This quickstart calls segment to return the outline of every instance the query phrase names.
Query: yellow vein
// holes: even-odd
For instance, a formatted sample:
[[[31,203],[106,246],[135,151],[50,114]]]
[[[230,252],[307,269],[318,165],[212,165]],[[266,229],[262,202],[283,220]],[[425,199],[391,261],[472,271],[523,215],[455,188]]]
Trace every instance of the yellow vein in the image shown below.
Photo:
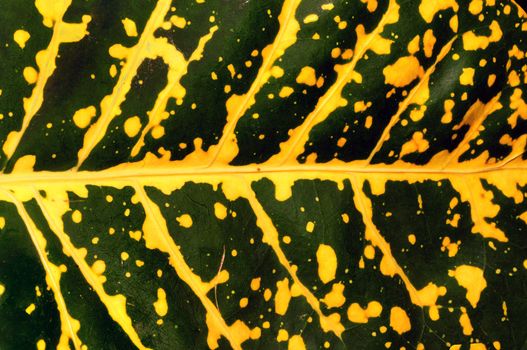
[[[417,290],[413,285],[404,271],[393,256],[391,250],[389,243],[383,237],[373,222],[372,215],[372,207],[371,203],[362,190],[358,180],[354,177],[350,178],[350,179],[354,193],[354,199],[355,205],[361,214],[366,228],[365,238],[380,250],[397,275],[401,278],[409,294],[412,303],[419,306],[423,306],[423,302],[421,300]]]
[[[253,190],[251,189],[249,184],[246,184],[247,188],[245,192],[244,197],[248,200],[257,220],[257,225],[262,231],[263,236],[262,241],[270,246],[273,250],[279,262],[287,271],[312,309],[316,312],[319,318],[322,329],[326,332],[332,331],[336,336],[340,337],[342,333],[345,329],[340,322],[340,317],[335,314],[328,316],[324,315],[320,308],[320,302],[300,280],[297,275],[295,270],[291,265],[288,259],[280,246],[279,234],[271,219],[257,198]]]
[[[336,81],[318,101],[314,109],[307,117],[302,125],[294,132],[290,139],[285,142],[281,145],[283,151],[271,158],[268,162],[273,163],[283,164],[288,161],[291,157],[297,156],[302,151],[297,149],[297,147],[304,147],[310,131],[313,127],[315,121],[322,122],[334,111],[338,104],[338,101],[334,101],[334,97],[340,97],[343,89],[349,82],[355,70],[357,64],[378,37],[377,36],[384,30],[384,26],[392,19],[393,14],[397,12],[399,7],[395,1],[391,0],[388,9],[379,22],[376,28],[363,39],[357,36],[357,46],[354,51],[355,52],[351,61],[340,68]],[[332,101],[337,103],[333,106],[327,106]]]
[[[453,43],[458,36],[456,35],[443,47],[434,63],[425,71],[425,73],[418,83],[410,92],[403,102],[399,106],[397,112],[391,117],[389,122],[383,131],[380,137],[375,146],[370,153],[366,161],[366,165],[370,165],[371,161],[375,155],[381,148],[384,143],[388,138],[390,132],[393,127],[399,120],[401,115],[408,107],[413,101],[417,94],[424,85],[425,81],[427,83],[429,78],[434,71],[436,67],[443,59],[447,55],[451,48]]]
[[[235,95],[231,96],[227,104],[227,122],[222,136],[217,145],[217,150],[213,155],[211,160],[207,167],[212,166],[217,160],[223,156],[222,154],[226,149],[225,143],[233,136],[233,133],[238,121],[246,112],[254,102],[254,97],[268,80],[270,76],[270,70],[277,59],[283,55],[286,49],[296,41],[296,34],[299,29],[299,25],[295,18],[296,11],[301,1],[302,0],[285,0],[280,14],[278,18],[280,22],[280,27],[274,42],[268,46],[262,51],[263,61],[257,75],[246,94],[241,96]],[[225,163],[229,162],[237,155],[230,148],[225,156],[230,159],[225,159]]]
[[[139,336],[133,327],[132,322],[126,311],[126,297],[119,295],[115,295],[111,296],[106,293],[102,284],[97,275],[93,272],[91,268],[84,259],[81,252],[72,244],[69,237],[63,230],[57,218],[52,215],[40,194],[35,189],[34,196],[49,226],[58,238],[64,249],[72,258],[86,280],[92,288],[97,294],[102,303],[104,304],[113,320],[119,324],[123,330],[138,349],[143,350],[149,349],[143,345]]]
[[[164,89],[160,93],[154,104],[153,110],[149,113],[149,122],[143,129],[139,138],[133,147],[131,153],[132,157],[136,156],[144,145],[144,139],[149,131],[163,120],[163,112],[165,112],[167,103],[170,97],[174,97],[173,94],[174,90],[180,83],[181,78],[187,74],[188,66],[194,61],[199,61],[202,57],[206,44],[210,41],[217,30],[219,26],[214,26],[210,28],[209,33],[200,38],[198,45],[186,62],[183,57],[183,63],[180,65],[178,61],[175,67],[170,67],[168,75],[169,81]],[[174,75],[172,78],[170,70],[175,70]]]
[[[165,220],[156,204],[152,202],[141,185],[137,184],[134,187],[146,212],[147,220],[152,220],[153,227],[144,230],[144,238],[149,248],[156,248],[169,254],[171,264],[179,277],[183,281],[187,284],[199,299],[221,334],[228,340],[233,349],[237,350],[242,348],[235,336],[212,301],[207,297],[207,293],[210,289],[208,285],[201,281],[200,277],[195,274],[187,264],[181,252],[173,240],[170,236]]]
[[[479,135],[479,128],[486,119],[488,115],[492,113],[501,96],[501,91],[489,101],[484,107],[482,111],[478,110],[479,114],[476,116],[476,120],[469,120],[468,122],[463,124],[469,124],[470,126],[463,139],[453,151],[453,152],[449,154],[442,167],[442,169],[446,168],[454,159],[459,163],[458,158],[461,152],[469,149],[464,149],[467,144],[474,139]],[[470,113],[470,108],[469,110],[467,113]],[[480,102],[478,100],[476,103]]]
[[[66,302],[65,301],[60,288],[60,272],[59,268],[50,262],[47,257],[47,253],[45,250],[46,241],[42,233],[39,231],[22,203],[9,191],[4,191],[15,206],[27,229],[28,233],[46,272],[48,283],[53,292],[60,315],[61,321],[66,323],[67,331],[75,349],[81,349],[81,342],[76,333],[72,324],[72,318],[67,310]],[[58,279],[54,275],[58,273]]]
[[[88,157],[95,146],[103,137],[108,127],[112,120],[118,113],[118,108],[125,99],[131,87],[131,83],[136,74],[139,67],[146,57],[148,47],[147,43],[153,39],[155,31],[160,27],[165,16],[170,8],[171,0],[158,0],[157,4],[146,24],[145,28],[137,44],[130,51],[127,56],[126,62],[120,74],[118,81],[113,90],[111,95],[106,96],[101,103],[101,114],[97,121],[89,128],[84,137],[84,142],[83,146],[78,153],[78,163],[75,169],[76,171]]]
[[[372,176],[386,176],[394,178],[417,177],[423,179],[464,175],[469,176],[491,174],[497,172],[524,174],[527,170],[527,162],[523,161],[518,165],[509,166],[511,159],[506,163],[502,162],[496,165],[470,169],[452,167],[448,169],[429,168],[420,166],[405,167],[389,166],[371,166],[365,167],[361,164],[354,164],[339,166],[327,166],[323,164],[304,165],[298,166],[268,167],[248,166],[216,168],[207,169],[197,168],[166,167],[162,168],[135,168],[115,170],[111,169],[99,171],[81,171],[76,173],[71,171],[53,172],[42,171],[31,173],[19,173],[1,174],[0,179],[1,186],[41,183],[86,183],[90,184],[101,183],[108,183],[126,179],[130,180],[139,179],[153,183],[163,178],[180,177],[214,177],[220,175],[251,175],[262,178],[269,175],[282,173],[287,174],[294,173],[299,175],[316,173],[325,174],[368,174]],[[522,154],[517,154],[513,157],[518,158]]]
[[[39,54],[42,58],[42,64],[37,54],[37,65],[40,67],[36,84],[29,99],[24,100],[24,106],[25,114],[22,121],[22,125],[20,131],[10,133],[3,146],[3,151],[9,159],[16,150],[25,132],[31,121],[43,104],[44,98],[44,89],[49,79],[52,75],[56,67],[55,63],[58,53],[59,47],[61,43],[63,27],[62,16],[54,23],[52,36],[47,48]],[[63,9],[65,13],[69,5]]]

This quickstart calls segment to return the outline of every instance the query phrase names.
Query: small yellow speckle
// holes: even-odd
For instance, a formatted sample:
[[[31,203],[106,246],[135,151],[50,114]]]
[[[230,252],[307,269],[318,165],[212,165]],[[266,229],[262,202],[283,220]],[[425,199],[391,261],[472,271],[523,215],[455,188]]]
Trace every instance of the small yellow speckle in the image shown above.
[[[79,210],[75,210],[72,214],[72,221],[75,223],[80,223],[82,220],[82,214]]]

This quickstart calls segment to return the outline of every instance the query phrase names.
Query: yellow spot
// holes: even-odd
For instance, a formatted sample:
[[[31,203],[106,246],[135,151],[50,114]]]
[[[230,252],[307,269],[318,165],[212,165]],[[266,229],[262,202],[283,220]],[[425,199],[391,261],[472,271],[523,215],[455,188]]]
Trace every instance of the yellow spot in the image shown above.
[[[424,52],[426,57],[431,57],[433,53],[433,49],[436,42],[436,39],[431,29],[428,29],[425,33],[423,37],[423,46]]]
[[[461,308],[461,314],[459,320],[460,326],[461,324],[463,334],[467,336],[471,335],[473,331],[473,327],[471,323],[470,319],[466,311],[466,308],[462,307]]]
[[[453,15],[449,21],[449,25],[453,32],[456,33],[457,33],[459,24],[458,16],[456,15]]]
[[[349,320],[354,323],[367,323],[369,318],[374,318],[379,317],[382,312],[382,305],[377,301],[372,301],[368,303],[366,310],[364,309],[357,303],[352,303],[349,307],[347,311],[347,315]]]
[[[157,125],[152,129],[151,134],[154,139],[158,139],[165,135],[165,131],[164,127],[160,125]]]
[[[311,221],[309,221],[306,225],[306,231],[310,233],[312,233],[314,231],[315,223]]]
[[[463,287],[467,290],[466,297],[470,303],[475,309],[480,298],[481,292],[485,289],[487,285],[486,281],[484,277],[483,270],[477,267],[472,266],[468,265],[462,265],[457,267],[453,274],[459,285]]]
[[[364,255],[367,259],[371,260],[374,259],[375,255],[375,248],[371,245],[366,245],[364,249]]]
[[[377,0],[361,0],[362,3],[367,3],[367,10],[370,12],[374,12],[377,8],[378,5]]]
[[[82,220],[82,214],[79,210],[75,210],[72,214],[72,221],[75,223],[80,223]]]
[[[153,304],[154,308],[156,312],[160,317],[164,317],[167,314],[168,310],[168,306],[166,298],[166,293],[163,288],[158,288],[157,293],[157,299]]]
[[[23,76],[27,83],[30,84],[35,84],[38,79],[38,73],[35,68],[28,66],[29,67],[25,67],[23,71]]]
[[[193,222],[193,221],[190,215],[188,214],[184,214],[176,218],[177,222],[178,220],[179,225],[185,228],[189,228],[192,226]]]
[[[280,90],[279,95],[281,98],[285,98],[291,95],[294,91],[294,89],[290,87],[286,86],[285,86]]]
[[[284,75],[284,71],[281,67],[277,66],[273,66],[271,69],[271,75],[275,78],[280,78]]]
[[[305,17],[303,21],[305,24],[312,23],[318,21],[318,15],[314,14],[309,14],[309,15]]]
[[[373,117],[370,115],[366,117],[364,126],[365,126],[366,130],[367,129],[371,128],[373,121]]]
[[[46,344],[44,340],[43,339],[39,339],[37,342],[37,350],[45,350],[46,348]]]
[[[396,306],[391,309],[390,314],[390,327],[399,334],[402,334],[409,331],[411,329],[411,325],[410,320],[405,310],[401,308]]]
[[[0,296],[2,296],[5,292],[5,286],[2,284],[0,284]]]
[[[138,34],[135,22],[132,20],[128,18],[126,18],[122,20],[122,23],[124,27],[126,34],[130,37],[136,37],[139,35]]]
[[[321,301],[325,303],[328,308],[342,307],[341,306],[345,304],[346,299],[343,294],[345,287],[342,283],[336,283],[332,285],[332,290],[326,294],[322,300]]]
[[[258,277],[251,280],[250,286],[251,290],[256,291],[260,288],[261,278]]]
[[[414,234],[410,234],[409,236],[408,234],[408,240],[410,244],[414,245],[416,242],[416,236]]]
[[[419,11],[422,17],[427,23],[431,23],[437,12],[450,8],[457,12],[458,8],[458,3],[454,0],[421,0],[419,7]]]
[[[112,78],[114,78],[117,74],[117,68],[115,64],[112,64],[109,70],[109,73]]]
[[[288,346],[288,350],[306,350],[306,348],[303,339],[300,335],[294,335],[289,339]]]
[[[98,260],[94,262],[91,268],[94,274],[95,273],[97,275],[102,275],[106,269],[106,266],[104,261],[102,260]]]
[[[413,134],[412,139],[405,143],[403,145],[401,149],[400,156],[401,158],[406,155],[416,152],[421,153],[425,152],[429,147],[429,143],[424,137],[422,132],[418,131]]]
[[[463,68],[462,70],[462,74],[460,75],[459,80],[461,85],[471,85],[473,86],[474,84],[473,77],[474,79],[475,69],[473,68]]]
[[[289,288],[289,281],[286,277],[282,280],[277,282],[277,291],[275,295],[275,313],[281,315],[285,315],[287,311],[291,297],[291,292]]]
[[[385,83],[398,87],[402,87],[406,86],[416,79],[424,74],[424,71],[416,57],[412,56],[406,56],[398,59],[394,64],[386,66],[383,70],[383,72],[385,79]]]
[[[0,229],[3,229],[5,226],[5,219],[4,217],[0,217]]]
[[[472,0],[469,5],[469,12],[474,15],[478,15],[482,11],[483,7],[483,1],[481,0]]]
[[[248,298],[244,297],[245,298],[240,299],[239,304],[240,308],[244,308],[247,307],[249,301]]]
[[[307,66],[302,68],[299,74],[296,79],[296,82],[300,84],[304,84],[310,86],[314,86],[316,83],[317,78],[316,77],[316,73],[314,69],[311,67]]]
[[[88,106],[88,107],[80,109],[75,112],[73,116],[73,120],[76,126],[82,129],[86,128],[90,123],[92,118],[96,115],[96,108],[93,106]]]
[[[467,32],[463,34],[462,38],[463,42],[463,48],[470,51],[471,50],[486,49],[491,42],[498,42],[501,38],[503,33],[502,32],[498,22],[494,20],[489,26],[491,33],[489,37],[483,36],[478,36],[472,31]]]
[[[178,28],[182,29],[185,28],[187,22],[185,18],[174,15],[170,17],[170,22]]]
[[[418,35],[416,35],[409,43],[407,47],[408,52],[412,55],[419,51],[419,42],[420,36]]]
[[[129,254],[126,252],[121,252],[121,256],[120,254],[121,260],[126,261],[129,259]]]
[[[218,202],[217,201],[214,205],[214,212],[216,217],[221,220],[225,219],[227,215],[227,209],[222,203]]]
[[[289,336],[287,330],[281,329],[278,332],[277,338],[277,342],[283,342],[288,340],[289,338]]]
[[[332,247],[324,244],[320,244],[317,250],[316,255],[318,266],[318,274],[321,281],[325,284],[329,282],[335,278],[337,267],[337,257]]]
[[[25,312],[29,315],[31,315],[34,311],[36,308],[35,303],[34,305],[33,303],[29,305],[25,310]]]
[[[141,129],[141,122],[139,117],[138,116],[134,116],[127,119],[124,124],[124,129],[127,136],[131,138],[136,136],[139,132]]]
[[[21,29],[19,29],[13,34],[13,38],[14,40],[20,48],[24,49],[27,42],[30,38],[30,34],[26,31]]]

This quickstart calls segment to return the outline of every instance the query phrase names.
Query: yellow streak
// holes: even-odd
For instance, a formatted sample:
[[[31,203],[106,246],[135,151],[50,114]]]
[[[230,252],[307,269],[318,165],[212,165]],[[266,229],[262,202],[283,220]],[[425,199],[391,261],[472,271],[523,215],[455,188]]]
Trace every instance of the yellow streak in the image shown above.
[[[46,272],[48,282],[54,294],[57,305],[60,315],[61,321],[66,323],[67,330],[69,334],[68,338],[72,340],[75,349],[81,349],[81,342],[76,333],[72,324],[72,318],[67,310],[67,307],[60,288],[60,282],[56,280],[51,265],[58,271],[58,267],[54,266],[48,259],[45,250],[46,241],[42,234],[38,229],[27,212],[23,204],[10,192],[4,190],[3,192],[9,197],[16,208],[26,227],[35,248]]]
[[[218,144],[210,162],[207,167],[211,167],[218,159],[226,164],[232,160],[237,154],[237,150],[228,149],[225,144],[231,138],[237,123],[254,102],[254,97],[265,83],[267,82],[270,76],[270,70],[277,59],[283,55],[286,49],[296,41],[296,34],[299,29],[299,25],[296,21],[295,16],[296,11],[301,1],[299,0],[286,0],[282,8],[279,18],[285,17],[284,22],[280,21],[280,28],[274,41],[271,45],[266,47],[263,51],[269,50],[269,54],[263,54],[263,61],[258,73],[249,90],[245,95],[239,96],[234,95],[230,98],[237,103],[238,107],[234,109],[232,113],[228,111],[227,122],[222,136]]]
[[[391,0],[387,11],[384,15],[375,29],[363,39],[358,37],[352,60],[339,69],[339,73],[335,82],[321,98],[319,99],[315,108],[307,117],[304,122],[300,127],[296,128],[289,140],[281,144],[281,152],[269,159],[268,163],[273,164],[283,164],[287,162],[292,158],[298,156],[303,150],[305,144],[309,136],[309,132],[314,126],[313,124],[316,120],[317,124],[325,120],[335,109],[338,105],[325,107],[337,97],[341,96],[342,90],[348,82],[353,73],[358,62],[362,58],[384,29],[384,27],[392,18],[394,13],[398,11],[399,7],[395,1]],[[297,149],[299,145],[302,149]]]
[[[257,226],[261,228],[263,235],[262,241],[272,247],[273,250],[280,263],[287,271],[308,303],[317,314],[322,328],[326,332],[331,331],[339,338],[344,330],[344,326],[340,323],[340,319],[335,319],[334,315],[327,316],[323,314],[320,308],[320,302],[300,280],[280,246],[279,239],[279,234],[271,219],[266,212],[256,197],[256,195],[252,190],[248,184],[244,196],[249,202],[257,219]]]
[[[177,274],[192,290],[200,300],[206,310],[208,315],[212,317],[212,322],[230,343],[233,349],[241,349],[241,346],[235,335],[233,335],[221,314],[212,302],[207,296],[207,292],[211,289],[209,286],[201,281],[200,277],[193,273],[191,269],[187,264],[180,250],[170,236],[164,219],[157,205],[151,201],[145,192],[142,186],[136,184],[135,189],[145,210],[147,217],[151,219],[156,227],[155,232],[157,243],[161,245],[156,247],[169,254],[171,264],[174,268]]]
[[[71,4],[64,1],[61,16],[55,19],[52,36],[47,48],[37,54],[36,60],[39,67],[38,77],[35,86],[29,99],[24,99],[24,107],[25,113],[20,131],[11,133],[9,135],[3,146],[3,150],[7,157],[11,158],[17,148],[31,121],[41,107],[44,100],[44,89],[48,80],[52,75],[56,67],[56,59],[60,44],[64,42],[79,41],[84,35],[80,33],[83,27],[62,22],[63,15]],[[89,22],[89,17],[84,17],[83,21]],[[71,37],[67,34],[68,30],[72,30]]]
[[[144,139],[146,135],[154,126],[158,125],[163,119],[162,113],[165,111],[168,100],[173,96],[173,91],[178,85],[182,77],[187,74],[188,67],[191,62],[200,60],[203,54],[205,47],[209,40],[211,40],[218,27],[213,25],[210,29],[208,34],[200,38],[198,45],[191,55],[188,61],[185,61],[181,67],[175,67],[177,72],[168,83],[164,89],[160,93],[156,101],[152,110],[149,114],[149,122],[143,129],[140,137],[132,149],[131,154],[132,157],[136,156],[144,145]],[[170,71],[169,73],[168,72],[170,78]]]
[[[49,226],[58,238],[65,250],[72,258],[86,280],[97,294],[102,302],[106,307],[110,315],[120,326],[137,348],[143,350],[149,350],[142,343],[137,333],[133,327],[131,319],[126,313],[126,308],[117,307],[117,305],[122,305],[124,300],[124,306],[126,303],[124,297],[118,298],[119,295],[111,296],[106,293],[103,286],[98,277],[84,259],[79,255],[79,251],[71,242],[69,237],[61,228],[61,224],[58,223],[57,218],[53,217],[46,207],[43,199],[39,193],[35,189],[34,197],[41,209],[43,214],[47,221]]]
[[[111,95],[104,97],[109,100],[108,104],[101,102],[101,115],[97,121],[93,124],[85,134],[83,147],[78,151],[78,163],[74,170],[79,169],[82,164],[88,157],[95,146],[103,137],[109,125],[113,119],[118,113],[118,108],[125,99],[131,87],[131,82],[141,64],[147,55],[148,42],[154,38],[154,32],[160,27],[165,16],[170,8],[171,0],[159,0],[147,23],[143,32],[138,42],[131,50],[128,55],[126,62]]]
[[[457,37],[456,35],[443,47],[436,60],[425,72],[423,76],[417,85],[413,88],[405,99],[400,105],[396,113],[391,117],[389,122],[382,134],[377,143],[371,152],[366,161],[366,165],[369,165],[375,154],[379,151],[386,140],[389,139],[389,134],[393,126],[398,122],[401,115],[413,101],[423,84],[428,81],[430,75],[434,72],[437,65],[445,56],[449,53],[453,43]]]
[[[426,305],[421,299],[418,292],[409,279],[404,271],[397,262],[391,252],[390,244],[383,237],[373,222],[372,215],[372,206],[371,202],[363,192],[361,188],[361,185],[355,177],[350,178],[350,179],[354,193],[354,200],[356,208],[361,212],[366,229],[365,238],[373,244],[376,247],[380,249],[383,254],[383,259],[387,259],[391,269],[399,276],[405,285],[413,304],[420,306]]]

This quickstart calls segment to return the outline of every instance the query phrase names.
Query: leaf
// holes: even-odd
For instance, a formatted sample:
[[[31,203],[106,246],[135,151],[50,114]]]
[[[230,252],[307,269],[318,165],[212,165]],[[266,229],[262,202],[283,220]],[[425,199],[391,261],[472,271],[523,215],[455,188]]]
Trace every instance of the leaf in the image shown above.
[[[526,50],[527,14],[515,1],[393,0],[328,1],[98,0],[2,0],[0,95],[0,293],[0,349],[350,349],[525,349],[527,332],[523,323],[527,308],[527,160]]]

